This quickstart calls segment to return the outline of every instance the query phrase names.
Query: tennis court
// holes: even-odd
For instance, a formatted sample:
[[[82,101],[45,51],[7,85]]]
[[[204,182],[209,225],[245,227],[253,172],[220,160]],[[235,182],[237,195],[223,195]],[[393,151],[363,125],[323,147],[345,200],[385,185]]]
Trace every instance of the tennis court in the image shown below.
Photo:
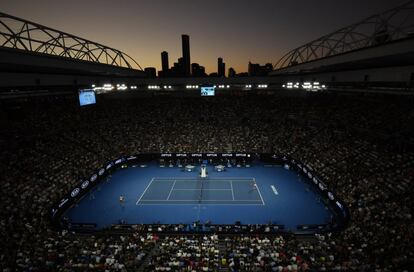
[[[192,205],[196,204],[211,205],[265,205],[261,194],[260,189],[256,183],[254,178],[222,178],[218,179],[184,178],[152,178],[136,203],[138,205]]]
[[[145,167],[130,167],[118,170],[112,174],[110,178],[100,184],[67,212],[66,216],[74,223],[92,223],[97,224],[98,228],[104,228],[123,221],[129,224],[191,224],[197,221],[218,224],[233,224],[239,221],[245,224],[277,224],[284,225],[287,229],[296,230],[298,225],[307,224],[321,224],[329,222],[331,213],[319,199],[319,195],[308,189],[307,184],[296,172],[279,167],[266,167],[258,162],[252,168],[229,168],[222,172],[215,171],[213,166],[209,166],[208,178],[200,178],[198,172],[187,172],[177,167],[167,167],[161,168],[158,163],[154,162]],[[122,194],[125,200],[122,204],[119,199]]]

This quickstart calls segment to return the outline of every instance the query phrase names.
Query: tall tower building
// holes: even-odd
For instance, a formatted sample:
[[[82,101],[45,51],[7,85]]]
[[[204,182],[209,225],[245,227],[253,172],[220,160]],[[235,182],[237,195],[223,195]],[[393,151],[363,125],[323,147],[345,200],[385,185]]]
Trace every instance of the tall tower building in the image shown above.
[[[218,64],[217,73],[218,77],[225,77],[225,63],[224,63],[222,58],[218,58]]]
[[[184,34],[182,36],[182,48],[183,64],[183,68],[184,76],[189,76],[191,75],[190,58],[190,51],[189,36]]]
[[[164,75],[166,75],[168,73],[169,67],[168,52],[164,51],[161,54],[162,70]]]

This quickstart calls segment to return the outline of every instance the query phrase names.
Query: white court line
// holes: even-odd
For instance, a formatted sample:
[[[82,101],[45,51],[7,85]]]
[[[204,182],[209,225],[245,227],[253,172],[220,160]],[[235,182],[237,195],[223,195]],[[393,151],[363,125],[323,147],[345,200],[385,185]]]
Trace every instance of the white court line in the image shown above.
[[[150,182],[147,186],[144,191],[141,195],[139,199],[137,200],[136,205],[138,205],[139,201],[140,201],[147,190],[152,183],[154,179],[153,177]]]
[[[168,195],[167,200],[169,200],[171,194],[174,189],[175,183],[176,185],[176,180],[174,180],[173,184]]]
[[[201,189],[202,188],[198,189],[176,189],[175,187],[174,191],[188,191],[195,190],[193,191],[201,190],[206,191],[204,190],[213,191],[229,191],[233,189],[203,189],[205,188]]]
[[[265,204],[265,203],[262,197],[259,187],[256,182],[255,178],[253,179],[255,184],[256,184],[256,187],[258,191],[260,197],[263,204],[264,206]]]
[[[155,202],[163,201],[167,202],[184,201],[191,201],[198,202],[198,200],[193,200],[195,199],[189,200],[191,199],[177,200],[168,200],[162,199],[164,200],[142,200],[141,203],[146,202],[150,202],[157,201]],[[222,201],[235,202],[239,201],[244,202],[260,202],[260,200],[233,200],[225,200],[222,199],[218,200],[202,200],[202,202],[207,201],[214,201],[218,202]]]
[[[232,195],[232,200],[234,201],[235,200],[234,196],[233,185],[232,180],[230,180],[231,189]]]
[[[205,180],[208,181],[220,181],[225,180],[223,181],[229,180],[246,181],[250,181],[254,179],[254,177],[225,177],[221,178],[209,178]],[[186,181],[189,180],[201,180],[197,177],[155,177],[152,179],[161,180],[173,180],[173,179]]]
[[[247,203],[239,204],[233,204],[225,203],[227,204],[202,203],[201,206],[263,206],[263,203],[251,204],[245,204]],[[172,203],[167,204],[163,203],[145,203],[141,202],[140,205],[144,206],[145,205],[149,205],[154,206],[161,205],[165,206],[166,205],[187,206],[197,206],[200,204],[196,203]],[[169,201],[171,202],[171,200]]]
[[[200,189],[178,189],[174,188],[176,181],[182,181],[193,180],[198,181],[198,179],[193,177],[189,178],[167,178],[165,177],[161,178],[157,178],[153,177],[147,186],[142,194],[136,203],[137,206],[140,201],[140,205],[196,205],[196,203],[175,203],[169,204],[166,202],[194,202],[197,200],[169,200],[170,195],[173,190],[202,190]],[[229,181],[230,179],[231,185],[231,189],[202,189],[205,190],[221,190],[226,191],[231,190],[232,194],[233,200],[203,200],[201,205],[211,205],[211,206],[215,205],[219,206],[232,205],[236,206],[245,205],[266,205],[261,194],[260,190],[257,185],[258,192],[261,199],[261,203],[252,203],[260,200],[235,200],[234,198],[233,181],[239,182],[242,181],[246,181],[250,182],[253,180],[255,183],[255,178],[241,178],[239,177],[235,178],[223,177],[225,178],[213,179],[209,179],[209,181]],[[169,181],[174,180],[174,183],[170,191],[169,195],[167,199],[159,200],[142,200],[142,198],[154,180],[167,180]],[[225,201],[234,202],[239,201],[244,202],[239,204],[225,203],[221,204],[205,203],[210,201],[211,202],[218,202]],[[157,203],[147,203],[149,202],[159,202]],[[251,204],[246,202],[252,202]]]

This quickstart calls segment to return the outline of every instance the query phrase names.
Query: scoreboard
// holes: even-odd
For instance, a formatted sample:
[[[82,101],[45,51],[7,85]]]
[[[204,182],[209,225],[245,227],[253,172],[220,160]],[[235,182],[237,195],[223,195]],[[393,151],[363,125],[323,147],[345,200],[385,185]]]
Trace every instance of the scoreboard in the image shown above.
[[[201,90],[201,96],[215,96],[215,87],[213,86],[202,86],[200,90]]]
[[[84,106],[94,104],[96,103],[96,99],[94,90],[92,89],[81,89],[83,90],[79,90],[79,100],[80,106]]]

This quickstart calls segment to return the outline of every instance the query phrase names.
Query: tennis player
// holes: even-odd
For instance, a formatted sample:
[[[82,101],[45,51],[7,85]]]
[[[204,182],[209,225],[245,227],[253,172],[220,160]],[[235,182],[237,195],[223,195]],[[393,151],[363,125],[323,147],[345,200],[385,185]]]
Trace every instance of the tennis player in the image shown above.
[[[251,187],[252,185],[252,187],[250,191],[258,190],[257,189],[257,184],[255,180],[253,180],[252,183]]]

